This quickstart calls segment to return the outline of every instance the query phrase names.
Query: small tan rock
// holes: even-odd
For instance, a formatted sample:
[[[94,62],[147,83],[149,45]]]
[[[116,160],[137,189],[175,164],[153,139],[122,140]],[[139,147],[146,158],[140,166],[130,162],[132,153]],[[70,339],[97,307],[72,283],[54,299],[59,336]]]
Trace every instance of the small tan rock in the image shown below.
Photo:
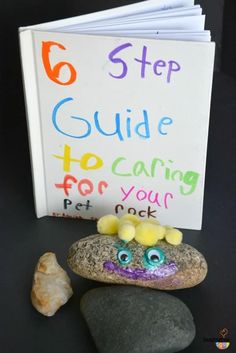
[[[53,316],[58,309],[67,302],[72,295],[73,291],[70,284],[70,280],[67,274],[61,267],[58,263],[56,257],[54,253],[48,252],[41,256],[36,266],[34,275],[33,279],[33,283],[31,293],[31,300],[33,305],[37,311],[46,316]]]

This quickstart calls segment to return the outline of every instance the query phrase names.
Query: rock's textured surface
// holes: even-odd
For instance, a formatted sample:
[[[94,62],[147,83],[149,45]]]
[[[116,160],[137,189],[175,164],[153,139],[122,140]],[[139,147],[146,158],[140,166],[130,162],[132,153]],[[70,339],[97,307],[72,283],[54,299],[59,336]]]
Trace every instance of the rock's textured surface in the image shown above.
[[[34,307],[42,314],[46,316],[50,316],[54,315],[59,308],[66,303],[73,293],[72,289],[70,285],[70,280],[67,274],[61,267],[57,262],[55,254],[49,252],[41,256],[36,266],[35,273],[34,273],[32,289],[31,294],[31,300]]]
[[[163,261],[153,267],[146,262],[148,248],[134,241],[125,244],[116,236],[96,235],[89,236],[78,241],[71,246],[68,256],[68,263],[72,270],[83,277],[103,282],[125,284],[129,284],[168,290],[192,287],[203,281],[207,273],[207,264],[202,254],[189,245],[183,243],[177,246],[170,245],[164,241],[159,240],[157,247],[163,255]],[[131,257],[122,263],[121,260],[125,260],[125,256]],[[121,253],[123,248],[125,251],[125,255]]]
[[[91,290],[84,295],[81,302],[81,310],[89,327],[91,334],[100,353],[119,353],[123,352],[132,353],[172,353],[180,351],[189,346],[195,336],[195,327],[191,313],[183,302],[171,295],[146,288],[141,288],[130,286],[111,286]]]

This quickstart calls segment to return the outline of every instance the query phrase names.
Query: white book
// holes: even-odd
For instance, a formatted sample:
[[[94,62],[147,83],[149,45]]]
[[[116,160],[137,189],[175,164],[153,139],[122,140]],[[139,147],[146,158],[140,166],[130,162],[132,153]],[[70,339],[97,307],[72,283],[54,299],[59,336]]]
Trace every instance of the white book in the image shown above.
[[[54,22],[20,28],[20,43],[30,144],[36,213],[39,218],[46,215],[77,218],[96,219],[105,214],[112,213],[120,216],[127,212],[136,214],[143,218],[156,218],[163,224],[170,224],[179,228],[201,229],[209,117],[215,44],[211,40],[209,31],[204,30],[205,19],[200,7],[189,0],[149,0],[143,2]]]

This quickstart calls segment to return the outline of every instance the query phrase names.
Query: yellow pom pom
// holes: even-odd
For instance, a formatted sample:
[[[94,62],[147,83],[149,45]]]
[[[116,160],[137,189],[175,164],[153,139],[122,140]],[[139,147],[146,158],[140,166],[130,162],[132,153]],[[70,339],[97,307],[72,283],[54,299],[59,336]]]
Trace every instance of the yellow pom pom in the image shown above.
[[[136,227],[135,240],[139,243],[146,246],[152,246],[156,244],[158,240],[163,238],[165,232],[165,228],[159,225],[156,225],[149,222],[143,222],[141,223]]]
[[[130,222],[135,226],[136,226],[141,223],[141,220],[136,216],[128,213],[128,214],[123,215],[120,219],[120,224],[125,223],[128,221],[129,222]]]
[[[159,240],[164,239],[166,231],[165,227],[160,225],[155,226],[158,228],[158,238]]]
[[[118,217],[117,217],[113,215],[105,215],[98,220],[97,225],[97,229],[100,234],[113,235],[117,234],[118,232],[118,227],[119,221]]]
[[[153,224],[160,225],[160,222],[156,219],[146,219],[143,221]]]
[[[173,227],[168,225],[163,226],[166,228],[166,231],[172,229],[173,229]]]
[[[181,231],[177,229],[169,227],[167,228],[166,226],[166,230],[165,237],[166,241],[170,244],[178,246],[182,241],[183,235]]]
[[[134,238],[135,234],[135,226],[130,222],[126,222],[128,223],[122,223],[120,227],[119,228],[118,233],[118,237],[122,240],[126,242],[128,242],[132,240]]]

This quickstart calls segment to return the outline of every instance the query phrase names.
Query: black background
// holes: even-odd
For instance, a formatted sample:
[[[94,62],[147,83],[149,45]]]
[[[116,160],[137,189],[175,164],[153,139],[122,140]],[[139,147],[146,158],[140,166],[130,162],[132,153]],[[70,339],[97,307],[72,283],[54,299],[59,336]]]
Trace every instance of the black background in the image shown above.
[[[0,61],[0,191],[0,234],[1,238],[0,251],[1,274],[0,287],[0,353],[93,353],[97,352],[80,312],[79,307],[80,298],[88,289],[101,285],[78,277],[70,272],[66,263],[66,256],[69,246],[80,237],[94,233],[96,229],[95,222],[50,218],[36,219],[34,210],[27,134],[19,55],[17,27],[73,16],[129,3],[129,1],[102,1],[62,0],[12,1],[1,3],[0,38],[1,42]],[[193,353],[217,352],[217,348],[211,343],[204,342],[204,337],[210,338],[218,335],[219,330],[225,327],[230,331],[231,345],[227,351],[235,352],[236,325],[235,320],[235,264],[236,254],[235,199],[236,195],[235,178],[236,173],[235,162],[236,79],[235,30],[235,1],[202,1],[208,15],[208,28],[212,30],[217,43],[217,72],[214,77],[209,138],[203,225],[203,231],[185,231],[185,241],[199,249],[205,256],[209,265],[209,273],[205,281],[195,288],[171,292],[176,296],[183,300],[191,310],[195,319],[197,334],[193,344],[184,352]],[[45,251],[54,251],[57,255],[59,262],[68,272],[71,277],[75,295],[53,318],[46,318],[35,311],[30,302],[30,293],[33,270],[38,259]]]

